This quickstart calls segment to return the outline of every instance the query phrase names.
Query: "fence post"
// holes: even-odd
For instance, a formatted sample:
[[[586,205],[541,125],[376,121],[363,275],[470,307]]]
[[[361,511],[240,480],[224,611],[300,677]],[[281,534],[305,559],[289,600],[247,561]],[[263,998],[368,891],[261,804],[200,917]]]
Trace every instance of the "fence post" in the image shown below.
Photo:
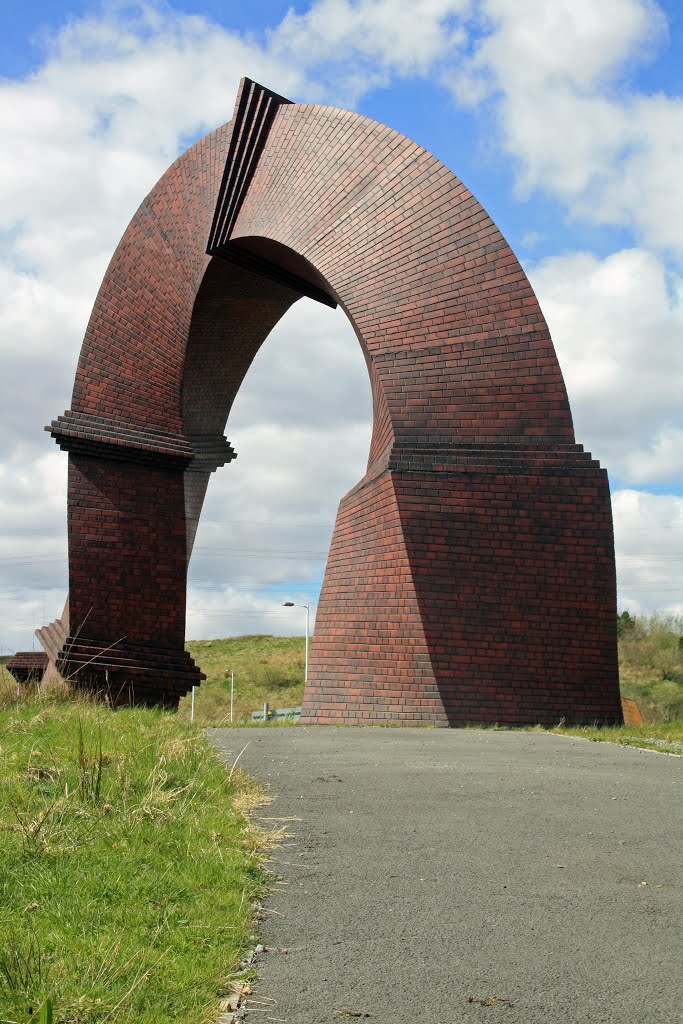
[[[231,670],[231,680],[230,703],[230,722],[233,723],[234,699],[234,670]]]

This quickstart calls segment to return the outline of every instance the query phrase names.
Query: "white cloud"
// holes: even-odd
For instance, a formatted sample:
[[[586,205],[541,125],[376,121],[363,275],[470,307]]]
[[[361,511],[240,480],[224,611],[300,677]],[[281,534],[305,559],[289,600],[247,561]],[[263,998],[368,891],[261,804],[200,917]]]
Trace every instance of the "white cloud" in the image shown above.
[[[534,90],[547,83],[566,83],[577,91],[586,92],[603,87],[611,81],[638,48],[641,61],[649,48],[665,30],[664,17],[655,5],[641,0],[601,0],[601,4],[591,4],[583,0],[556,0],[551,5],[544,0],[527,0],[522,4],[509,0],[480,0],[479,10],[483,23],[483,35],[466,70],[470,74],[482,73],[488,89],[503,88],[510,83],[518,92]]]
[[[529,275],[549,324],[567,385],[578,440],[594,453],[613,474],[629,485],[681,478],[681,463],[675,463],[674,450],[679,450],[683,418],[681,383],[683,376],[683,278],[668,273],[664,264],[655,254],[639,249],[628,249],[600,259],[589,253],[574,253],[548,258],[529,268]]]
[[[673,614],[683,614],[683,497],[672,495],[656,495],[646,492],[624,489],[613,494],[613,507],[618,573],[619,608],[638,614],[655,610]]]
[[[680,97],[640,93],[627,82],[635,65],[648,61],[666,41],[667,25],[661,9],[649,0],[554,0],[553,4],[542,0],[480,0],[479,10],[484,32],[476,39],[471,56],[444,72],[443,78],[459,102],[469,106],[491,103],[503,147],[516,163],[518,188],[523,196],[536,189],[559,198],[571,213],[591,223],[623,226],[634,231],[640,242],[683,255],[683,101]]]
[[[312,633],[314,624],[315,604],[308,591],[298,591],[293,587],[273,587],[261,596],[246,587],[226,587],[219,590],[204,591],[192,587],[188,589],[187,632],[188,637],[206,639],[259,633],[296,636],[304,634],[304,620],[302,616],[282,607],[284,600],[292,600],[297,604],[308,604],[311,610],[310,627]]]
[[[0,653],[12,653],[19,648],[33,649],[32,630],[61,615],[67,586],[66,508],[65,503],[67,461],[57,449],[33,459],[28,445],[12,459],[0,464],[0,631]]]
[[[0,220],[1,229],[17,228],[10,254],[68,290],[85,276],[91,292],[97,286],[116,242],[143,196],[177,154],[182,138],[197,136],[229,118],[239,79],[245,71],[284,91],[297,90],[303,80],[299,71],[276,60],[269,61],[262,48],[204,19],[141,7],[130,22],[115,13],[74,21],[55,38],[46,62],[26,80],[0,82],[0,133],[11,156],[0,163],[0,186],[4,199]]]
[[[472,0],[320,0],[300,15],[291,8],[284,19],[269,35],[269,51],[284,60],[293,60],[316,72],[314,76],[326,92],[335,96],[335,105],[352,105],[369,89],[388,84],[392,79],[417,75],[428,75],[437,62],[453,55],[466,41],[466,32],[461,21],[471,8]]]
[[[341,436],[350,425],[367,421],[372,414],[368,374],[358,341],[349,322],[341,309],[334,310],[308,299],[302,299],[296,303],[263,345],[252,364],[232,410],[228,426],[230,437],[251,425],[268,422],[284,425],[337,429]]]
[[[646,448],[637,448],[627,456],[628,475],[632,480],[650,483],[665,480],[680,480],[683,469],[683,429],[672,428],[659,431]]]
[[[520,245],[524,248],[531,250],[538,246],[541,242],[545,241],[547,236],[541,233],[534,231],[525,231],[520,240]]]
[[[227,434],[238,453],[238,459],[212,476],[197,534],[190,570],[188,636],[210,636],[255,631],[301,633],[303,621],[280,607],[284,599],[311,605],[313,624],[317,592],[327,556],[337,506],[342,495],[362,478],[367,461],[371,431],[371,395],[366,365],[352,327],[342,313],[302,299],[280,322],[257,356],[239,392],[227,426]]]

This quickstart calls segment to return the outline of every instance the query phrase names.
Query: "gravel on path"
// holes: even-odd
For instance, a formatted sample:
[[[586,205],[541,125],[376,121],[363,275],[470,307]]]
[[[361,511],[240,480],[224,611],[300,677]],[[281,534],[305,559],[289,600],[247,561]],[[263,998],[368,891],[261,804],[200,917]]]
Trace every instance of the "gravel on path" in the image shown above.
[[[258,980],[248,1001],[248,1024],[331,1024],[361,1018],[371,1024],[584,1024],[680,1024],[683,1020],[683,845],[681,805],[683,758],[549,734],[497,731],[310,727],[212,730],[207,735],[231,764],[241,751],[240,765],[270,789],[274,800],[255,817],[287,819],[291,836],[274,852],[273,869],[281,879],[267,902],[260,940],[267,949],[257,959]]]

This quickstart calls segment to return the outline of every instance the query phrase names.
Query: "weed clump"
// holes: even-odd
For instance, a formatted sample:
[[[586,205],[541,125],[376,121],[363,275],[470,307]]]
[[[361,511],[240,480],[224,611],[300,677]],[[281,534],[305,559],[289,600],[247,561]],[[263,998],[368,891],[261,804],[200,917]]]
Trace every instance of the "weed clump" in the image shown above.
[[[262,841],[239,807],[261,798],[254,783],[237,770],[230,777],[219,757],[195,730],[168,712],[138,708],[113,711],[96,702],[15,692],[0,708],[0,831],[3,853],[0,863],[0,1019],[19,1024],[46,1019],[50,999],[52,1019],[59,1024],[153,1024],[176,1024],[213,1019],[228,976],[253,937],[250,906],[265,888]]]

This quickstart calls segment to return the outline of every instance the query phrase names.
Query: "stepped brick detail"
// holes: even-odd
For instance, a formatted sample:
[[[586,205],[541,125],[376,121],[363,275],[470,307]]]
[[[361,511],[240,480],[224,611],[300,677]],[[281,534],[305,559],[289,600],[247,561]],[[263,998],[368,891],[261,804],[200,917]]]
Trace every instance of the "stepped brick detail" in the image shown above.
[[[393,130],[352,112],[287,101],[244,79],[232,120],[191,147],[172,165],[141,205],[112,257],[86,330],[70,410],[47,427],[69,457],[70,622],[42,634],[50,661],[78,684],[108,693],[111,700],[173,705],[201,676],[184,651],[186,570],[210,473],[236,456],[223,434],[235,396],[260,344],[291,305],[303,295],[345,309],[363,349],[373,390],[374,424],[366,476],[341,502],[320,600],[303,715],[310,722],[392,721],[437,723],[620,720],[614,621],[617,601],[607,473],[576,444],[565,387],[544,318],[521,266],[494,224],[468,189],[436,158]]]
[[[49,663],[48,654],[42,652],[18,652],[6,662],[6,668],[19,683],[41,682]]]

